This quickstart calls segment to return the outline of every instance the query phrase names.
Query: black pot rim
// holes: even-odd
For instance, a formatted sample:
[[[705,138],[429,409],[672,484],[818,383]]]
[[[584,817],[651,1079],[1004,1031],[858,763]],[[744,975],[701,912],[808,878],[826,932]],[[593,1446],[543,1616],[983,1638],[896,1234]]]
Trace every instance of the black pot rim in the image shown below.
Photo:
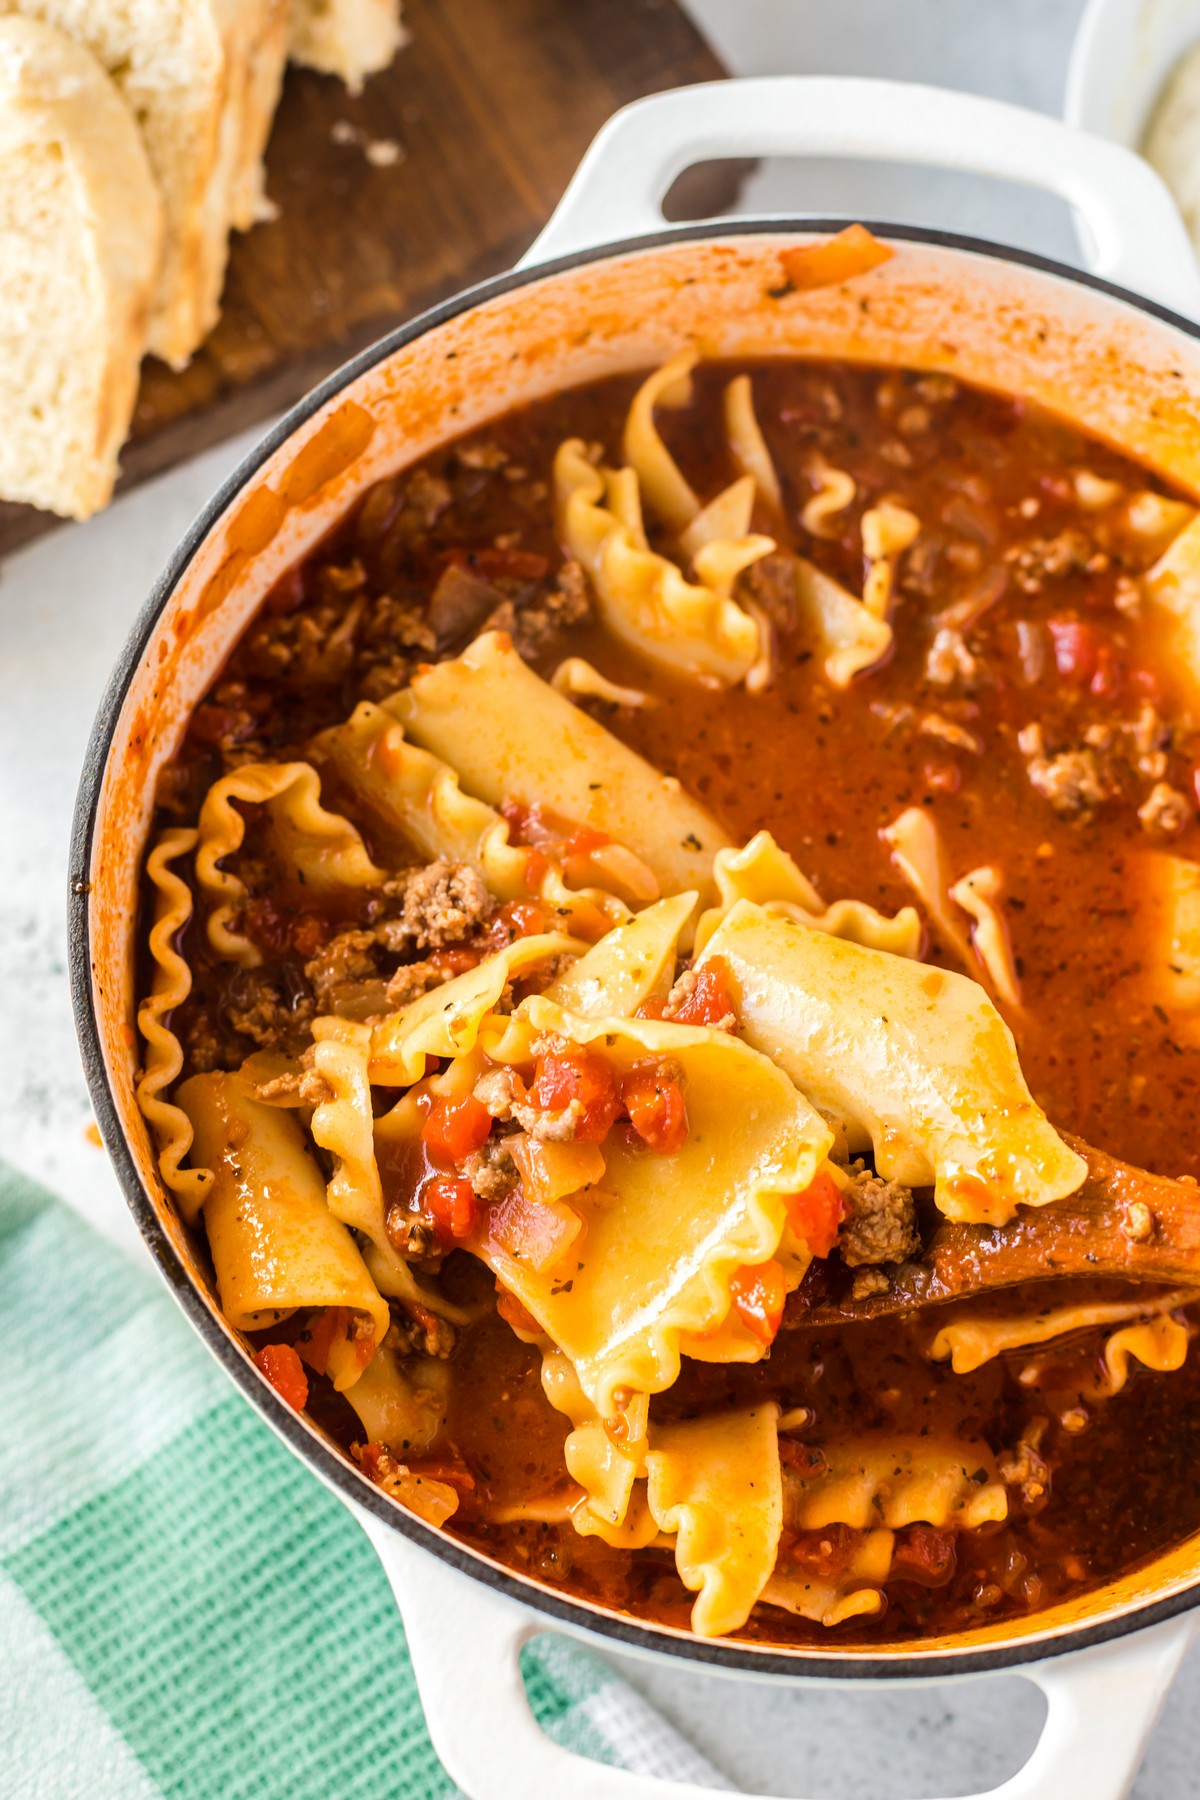
[[[220,1329],[159,1222],[126,1143],[105,1067],[91,981],[89,884],[95,824],[111,744],[123,704],[153,631],[185,571],[231,502],[286,439],[359,376],[428,331],[500,295],[588,263],[690,241],[838,231],[846,217],[790,216],[704,221],[572,252],[549,263],[519,268],[466,289],[386,335],[336,370],[287,412],[222,484],[187,532],[137,617],[99,705],[86,752],[73,818],[69,863],[68,958],[73,1010],[86,1078],[97,1121],[131,1213],[166,1283],[196,1331],[259,1414],[324,1483],[453,1568],[544,1614],[547,1630],[557,1624],[641,1653],[675,1658],[719,1671],[804,1680],[823,1678],[841,1683],[927,1681],[1007,1669],[1109,1641],[1181,1614],[1200,1602],[1200,1572],[1182,1592],[1079,1627],[1063,1626],[1051,1638],[930,1653],[817,1652],[772,1650],[736,1640],[707,1640],[670,1633],[627,1617],[605,1614],[510,1574],[395,1506],[276,1396],[235,1342]],[[962,251],[1034,269],[1098,291],[1199,339],[1200,324],[1119,286],[1048,257],[967,235],[885,222],[863,221],[879,237]]]

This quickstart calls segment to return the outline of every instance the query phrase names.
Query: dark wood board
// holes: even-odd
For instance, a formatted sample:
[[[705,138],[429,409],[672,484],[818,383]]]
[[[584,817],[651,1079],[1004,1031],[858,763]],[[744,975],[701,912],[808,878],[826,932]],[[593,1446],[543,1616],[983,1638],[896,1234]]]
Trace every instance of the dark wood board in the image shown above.
[[[220,322],[186,371],[176,374],[152,359],[146,363],[130,441],[122,457],[122,489],[162,471],[284,408],[355,351],[441,298],[512,265],[538,234],[595,131],[618,106],[648,93],[719,77],[724,69],[673,0],[406,0],[405,17],[412,38],[391,67],[352,98],[337,80],[290,69],[268,151],[268,188],[279,218],[234,238]],[[736,190],[735,172],[715,164],[699,172],[677,211],[700,217],[725,205]],[[0,504],[0,555],[59,522],[29,507]],[[364,154],[366,142],[397,144],[399,161],[379,167]]]

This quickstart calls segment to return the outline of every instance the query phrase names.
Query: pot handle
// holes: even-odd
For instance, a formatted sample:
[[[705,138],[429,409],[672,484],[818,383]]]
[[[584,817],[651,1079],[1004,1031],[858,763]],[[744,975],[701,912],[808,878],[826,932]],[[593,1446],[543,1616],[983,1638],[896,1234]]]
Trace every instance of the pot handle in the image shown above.
[[[412,1664],[433,1745],[448,1774],[474,1800],[644,1800],[699,1800],[713,1789],[609,1766],[582,1759],[544,1735],[530,1711],[518,1663],[522,1647],[549,1627],[544,1616],[462,1575],[379,1520],[355,1509],[386,1570],[403,1617]],[[1173,1679],[1198,1627],[1195,1615],[1188,1613],[1133,1636],[1010,1671],[1035,1683],[1046,1697],[1047,1715],[1039,1741],[1022,1770],[978,1800],[1059,1800],[1063,1794],[1086,1794],[1089,1800],[1125,1800]]]
[[[634,102],[615,113],[594,139],[551,219],[522,262],[522,268],[586,248],[663,229],[661,202],[674,179],[689,165],[711,158],[804,155],[894,160],[1005,178],[1055,193],[1072,204],[1086,224],[1093,272],[1190,317],[1200,316],[1200,269],[1180,216],[1165,185],[1150,165],[1132,152],[1035,111],[983,97],[928,86],[858,78],[783,76],[735,79],[675,89]]]

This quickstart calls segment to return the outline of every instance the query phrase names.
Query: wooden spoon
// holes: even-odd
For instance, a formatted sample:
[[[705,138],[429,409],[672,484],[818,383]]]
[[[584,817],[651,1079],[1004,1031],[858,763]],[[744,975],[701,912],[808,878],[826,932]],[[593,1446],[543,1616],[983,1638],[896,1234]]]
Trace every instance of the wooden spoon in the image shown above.
[[[889,1291],[854,1300],[852,1272],[832,1265],[812,1265],[813,1274],[790,1299],[784,1323],[801,1328],[869,1319],[1037,1281],[1067,1277],[1111,1278],[1200,1288],[1200,1187],[1193,1179],[1174,1180],[1131,1167],[1065,1133],[1064,1140],[1088,1162],[1089,1176],[1075,1194],[1040,1208],[1023,1207],[1017,1218],[1000,1228],[939,1220],[920,1257],[883,1271],[889,1278]]]

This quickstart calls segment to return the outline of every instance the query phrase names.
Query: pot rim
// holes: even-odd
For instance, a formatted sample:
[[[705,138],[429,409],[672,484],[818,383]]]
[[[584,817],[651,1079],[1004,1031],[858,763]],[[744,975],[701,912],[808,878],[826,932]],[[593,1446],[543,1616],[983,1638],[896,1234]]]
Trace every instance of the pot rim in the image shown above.
[[[577,250],[549,262],[520,266],[458,292],[386,334],[334,371],[286,412],[227,477],[188,529],[135,620],[98,706],[81,771],[70,838],[67,951],[73,1015],[86,1080],[98,1125],[127,1205],[161,1275],[195,1330],[261,1417],[326,1485],[458,1571],[545,1615],[546,1623],[597,1636],[632,1651],[681,1659],[722,1671],[788,1679],[827,1679],[843,1683],[929,1681],[1012,1668],[1123,1637],[1200,1605],[1200,1572],[1181,1592],[1078,1627],[1063,1626],[1050,1638],[922,1654],[918,1646],[883,1654],[774,1649],[745,1641],[703,1639],[601,1610],[506,1570],[392,1503],[256,1376],[240,1347],[220,1329],[172,1245],[134,1165],[107,1075],[92,989],[89,881],[96,819],[112,742],[124,702],[154,630],[190,563],[235,499],[280,446],[330,400],[367,371],[428,331],[505,293],[586,264],[686,242],[768,234],[781,236],[838,231],[848,222],[842,217],[786,215],[700,221]],[[1042,255],[970,235],[865,219],[865,226],[879,237],[966,252],[1023,266],[1096,290],[1200,340],[1200,323],[1091,273]]]

